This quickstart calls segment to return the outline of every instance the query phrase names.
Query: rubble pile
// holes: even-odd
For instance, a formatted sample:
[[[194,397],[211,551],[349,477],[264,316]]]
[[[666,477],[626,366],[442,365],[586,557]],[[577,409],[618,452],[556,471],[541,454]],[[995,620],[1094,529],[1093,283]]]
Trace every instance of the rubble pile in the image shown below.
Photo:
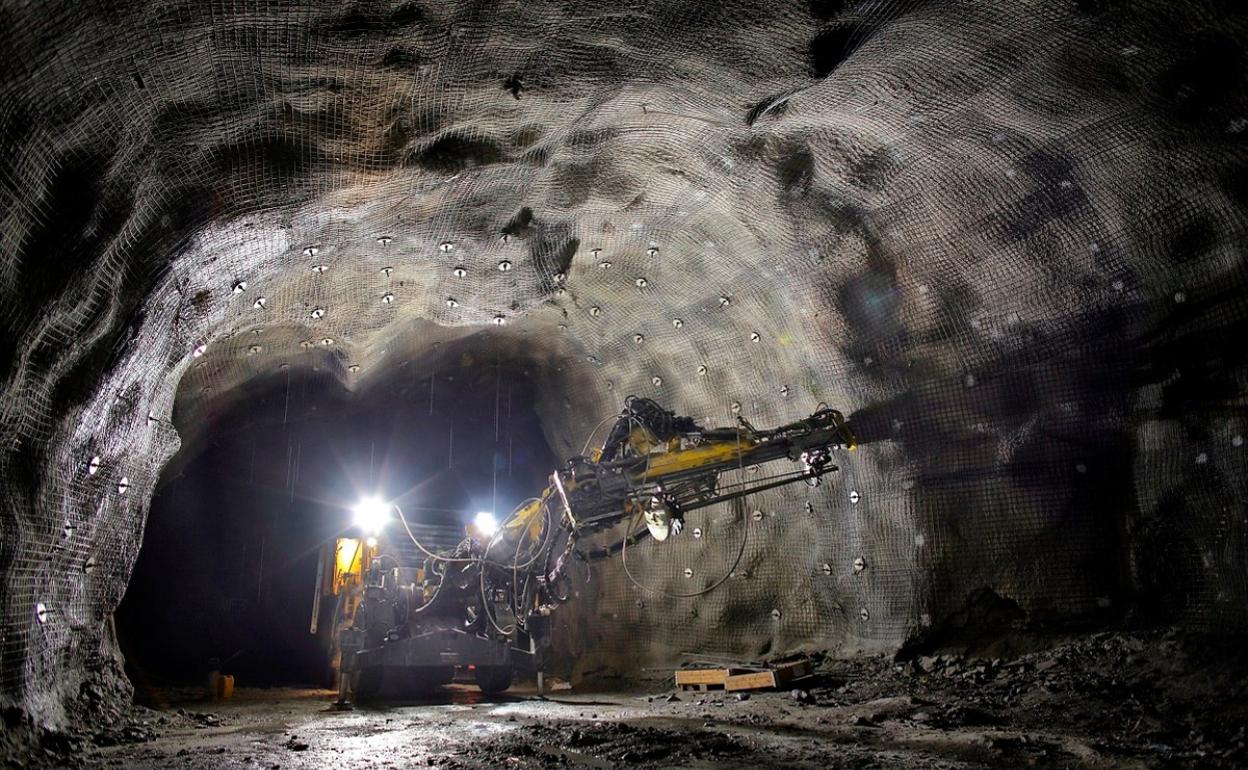
[[[1009,659],[980,657],[953,650],[902,660],[889,656],[827,662],[818,683],[793,690],[781,709],[780,718],[869,727],[891,722],[941,730],[984,728],[1013,733],[1013,739],[995,735],[989,741],[1036,742],[1035,734],[1073,737],[1104,757],[1163,763],[1201,764],[1212,767],[1248,766],[1248,655],[1237,642],[1183,634],[1179,629],[1141,632],[1107,632],[1055,642],[1031,640],[1032,644],[1053,645]],[[742,721],[752,725],[775,724],[773,715],[755,712]],[[819,711],[837,709],[837,720]]]

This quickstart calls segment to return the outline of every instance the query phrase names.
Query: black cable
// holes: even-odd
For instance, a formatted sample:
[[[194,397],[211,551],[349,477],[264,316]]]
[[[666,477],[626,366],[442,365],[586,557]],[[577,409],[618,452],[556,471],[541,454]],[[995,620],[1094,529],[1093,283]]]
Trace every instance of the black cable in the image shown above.
[[[741,543],[737,554],[731,567],[723,576],[713,583],[700,591],[688,593],[678,593],[659,590],[648,587],[636,580],[627,564],[627,540],[624,541],[621,550],[621,558],[625,573],[629,580],[641,590],[673,598],[692,598],[704,595],[716,589],[730,578],[735,572],[744,554],[749,528],[749,518],[745,511],[746,506],[742,503],[740,507],[742,512],[743,532]],[[740,432],[737,436],[739,471],[743,472],[744,468],[740,446]]]

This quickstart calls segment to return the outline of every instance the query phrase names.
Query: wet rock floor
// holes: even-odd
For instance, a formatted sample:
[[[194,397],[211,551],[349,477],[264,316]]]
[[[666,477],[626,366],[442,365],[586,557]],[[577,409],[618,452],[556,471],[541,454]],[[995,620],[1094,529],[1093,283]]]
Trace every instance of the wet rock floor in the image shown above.
[[[1043,767],[1140,768],[1248,767],[1246,685],[1241,652],[1159,632],[1152,634],[1098,634],[1007,657],[968,657],[950,652],[899,662],[890,657],[826,662],[821,673],[789,691],[738,695],[715,692],[675,694],[657,684],[651,693],[608,694],[556,693],[543,697],[521,688],[502,697],[486,698],[470,685],[452,685],[422,700],[341,711],[332,710],[333,692],[296,690],[240,690],[231,702],[167,702],[154,709],[139,709],[125,725],[74,744],[45,747],[35,762],[100,767],[157,768],[398,768],[424,766],[451,768],[657,767],[926,768]]]

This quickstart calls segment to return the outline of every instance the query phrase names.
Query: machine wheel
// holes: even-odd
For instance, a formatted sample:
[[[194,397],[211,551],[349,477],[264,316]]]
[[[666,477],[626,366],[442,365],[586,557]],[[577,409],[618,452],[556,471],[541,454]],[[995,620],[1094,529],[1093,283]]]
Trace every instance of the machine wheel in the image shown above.
[[[478,687],[485,693],[497,693],[505,691],[511,686],[513,673],[510,666],[478,666],[475,671],[475,680]]]
[[[384,679],[382,666],[372,666],[361,669],[353,674],[351,690],[353,699],[357,701],[364,701],[374,699],[380,692]]]

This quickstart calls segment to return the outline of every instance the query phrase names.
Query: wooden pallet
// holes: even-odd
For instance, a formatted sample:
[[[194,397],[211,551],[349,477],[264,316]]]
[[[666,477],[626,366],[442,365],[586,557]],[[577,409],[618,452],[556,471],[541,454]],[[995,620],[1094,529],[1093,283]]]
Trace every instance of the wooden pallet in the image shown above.
[[[784,663],[762,671],[734,674],[727,676],[725,690],[730,691],[736,691],[779,688],[792,682],[813,675],[813,665],[808,658]]]
[[[706,691],[710,689],[725,689],[728,677],[739,669],[716,668],[714,669],[700,669],[678,670],[675,674],[676,687],[680,690],[697,690]]]
[[[676,689],[705,691],[713,689],[731,692],[768,689],[775,689],[800,679],[813,675],[813,665],[809,659],[799,659],[764,669],[753,669],[742,667],[678,670],[675,675]]]

